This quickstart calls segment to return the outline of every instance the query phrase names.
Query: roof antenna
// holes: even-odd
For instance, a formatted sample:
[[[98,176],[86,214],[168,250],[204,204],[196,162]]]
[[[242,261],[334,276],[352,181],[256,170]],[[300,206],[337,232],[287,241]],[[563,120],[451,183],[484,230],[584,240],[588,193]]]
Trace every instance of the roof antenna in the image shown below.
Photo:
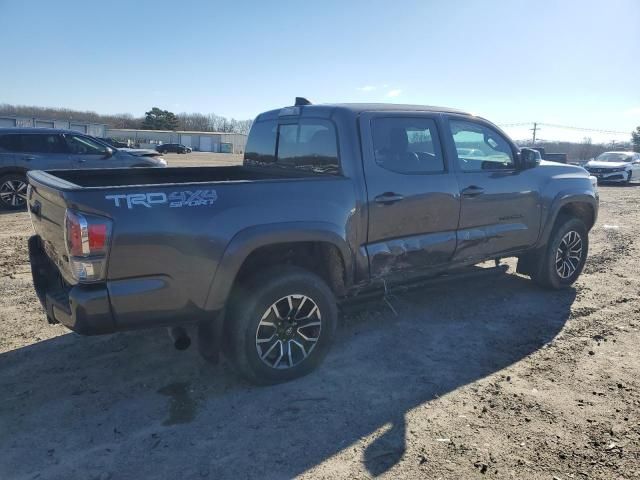
[[[295,100],[295,106],[299,106],[312,105],[312,103],[307,99],[303,97],[296,97]]]

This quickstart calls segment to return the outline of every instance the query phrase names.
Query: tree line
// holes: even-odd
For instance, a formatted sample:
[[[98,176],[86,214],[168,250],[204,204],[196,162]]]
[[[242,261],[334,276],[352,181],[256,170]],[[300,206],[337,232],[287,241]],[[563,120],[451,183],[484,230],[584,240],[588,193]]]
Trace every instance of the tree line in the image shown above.
[[[141,117],[137,117],[129,113],[109,114],[102,114],[92,111],[82,111],[63,108],[58,108],[18,105],[5,104],[0,104],[0,115],[14,116],[35,117],[43,119],[66,120],[105,124],[110,128],[123,129],[185,130],[210,132],[239,133],[248,134],[253,120],[239,120],[214,114],[190,113],[184,112],[176,114],[167,110],[154,107]]]

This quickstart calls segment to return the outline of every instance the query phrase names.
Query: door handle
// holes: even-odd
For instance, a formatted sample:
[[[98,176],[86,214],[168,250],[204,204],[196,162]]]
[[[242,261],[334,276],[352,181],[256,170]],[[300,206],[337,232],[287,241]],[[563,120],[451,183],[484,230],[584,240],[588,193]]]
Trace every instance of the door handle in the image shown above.
[[[25,160],[30,161],[35,160],[36,157],[32,156],[27,156],[26,158],[25,156]]]
[[[375,197],[375,202],[380,204],[389,205],[404,199],[404,196],[393,192],[386,192],[382,194]]]
[[[480,195],[484,193],[484,189],[483,188],[478,186],[473,185],[466,188],[461,191],[462,196],[467,197],[475,197]]]
[[[84,163],[88,160],[84,159],[80,159],[76,161],[79,163]]]

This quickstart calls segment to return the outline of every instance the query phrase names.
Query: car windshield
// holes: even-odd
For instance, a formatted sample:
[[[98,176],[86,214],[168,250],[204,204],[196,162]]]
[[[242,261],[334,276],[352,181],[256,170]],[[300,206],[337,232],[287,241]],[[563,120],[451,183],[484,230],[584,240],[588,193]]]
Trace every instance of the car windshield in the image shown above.
[[[595,161],[612,162],[627,162],[631,161],[631,156],[625,153],[605,152],[597,157]]]

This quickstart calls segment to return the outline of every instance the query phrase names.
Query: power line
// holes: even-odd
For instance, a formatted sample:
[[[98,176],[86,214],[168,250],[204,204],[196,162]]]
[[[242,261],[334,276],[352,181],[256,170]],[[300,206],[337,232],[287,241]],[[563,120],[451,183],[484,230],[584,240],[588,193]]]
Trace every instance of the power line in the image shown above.
[[[549,127],[569,129],[583,131],[595,132],[599,133],[620,134],[630,135],[630,132],[619,131],[600,129],[589,128],[570,126],[559,125],[555,124],[551,124],[541,123],[541,124]]]
[[[504,127],[510,127],[531,125],[535,126],[531,130],[535,129],[540,130],[539,126],[543,126],[555,128],[567,129],[579,131],[592,132],[599,133],[612,134],[629,135],[631,132],[591,128],[573,126],[553,124],[548,123],[536,122],[518,122],[514,123],[504,124],[499,124],[499,126]]]
[[[502,124],[498,124],[498,126],[504,127],[523,126],[529,125],[533,123],[534,122],[520,122],[518,123]]]

